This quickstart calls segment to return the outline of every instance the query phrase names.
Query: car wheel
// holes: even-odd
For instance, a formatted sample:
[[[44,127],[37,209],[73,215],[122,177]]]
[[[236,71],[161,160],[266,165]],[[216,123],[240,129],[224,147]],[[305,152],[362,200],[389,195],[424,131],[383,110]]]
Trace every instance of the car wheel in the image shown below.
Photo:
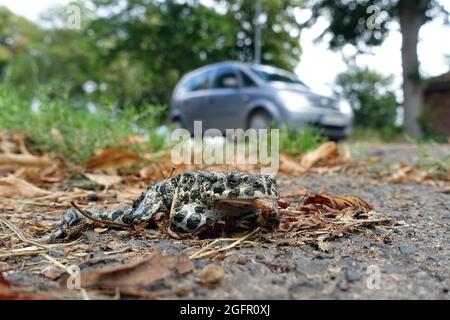
[[[272,119],[270,115],[267,112],[263,111],[257,111],[252,114],[251,115],[248,122],[248,128],[257,129],[269,129],[271,125]]]

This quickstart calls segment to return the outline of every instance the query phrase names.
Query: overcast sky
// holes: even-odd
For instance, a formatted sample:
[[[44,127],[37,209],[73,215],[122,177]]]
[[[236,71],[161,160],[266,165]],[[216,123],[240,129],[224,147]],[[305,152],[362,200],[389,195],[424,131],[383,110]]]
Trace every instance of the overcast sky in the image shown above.
[[[332,84],[337,74],[345,70],[346,66],[339,53],[329,51],[325,43],[314,45],[313,40],[326,26],[326,21],[322,20],[312,28],[302,32],[300,40],[303,52],[300,63],[296,69],[296,73],[308,84],[313,88],[324,93],[329,93]],[[431,22],[422,27],[420,34],[419,55],[422,73],[427,76],[434,76],[449,71],[449,65],[444,59],[445,54],[450,55],[450,27],[444,27],[438,22]],[[385,74],[393,74],[395,78],[395,87],[400,90],[401,82],[401,58],[400,54],[401,38],[398,28],[394,26],[395,30],[390,33],[383,45],[374,49],[372,55],[362,55],[358,57],[357,64],[362,66],[366,65]],[[15,13],[34,21],[38,21],[39,14],[49,6],[56,4],[65,4],[69,0],[0,0],[0,5],[4,5]],[[446,7],[450,11],[450,0],[441,0],[441,3],[446,3]]]

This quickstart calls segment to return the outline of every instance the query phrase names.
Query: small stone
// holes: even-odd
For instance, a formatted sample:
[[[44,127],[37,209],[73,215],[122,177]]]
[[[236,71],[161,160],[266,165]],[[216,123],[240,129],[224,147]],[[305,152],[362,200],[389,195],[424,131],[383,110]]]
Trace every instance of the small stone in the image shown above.
[[[86,200],[91,202],[95,202],[99,200],[99,197],[94,193],[90,193],[92,194],[88,194],[86,197]]]
[[[63,270],[56,268],[52,266],[48,266],[41,270],[40,274],[52,280],[54,280],[62,275],[64,272]]]
[[[202,269],[207,265],[209,261],[205,259],[196,259],[195,258],[194,263],[195,268],[200,269]]]
[[[282,278],[272,278],[271,282],[273,283],[271,284],[278,285],[284,285],[286,283],[286,279]]]
[[[339,262],[341,264],[343,264],[350,267],[356,265],[356,262],[354,258],[350,257],[343,257],[345,258],[341,258]]]
[[[66,254],[65,253],[63,250],[56,249],[52,249],[48,251],[48,254],[53,257],[57,258],[62,257]]]
[[[370,249],[371,248],[371,244],[369,242],[365,242],[362,244],[362,248],[365,249]]]
[[[308,274],[313,273],[321,273],[327,270],[329,265],[328,259],[318,259],[316,260],[300,260],[296,261],[296,269],[301,272]]]
[[[318,289],[322,288],[322,284],[320,281],[316,280],[309,280],[305,279],[302,275],[296,282],[289,286],[288,291],[292,293],[292,292],[301,291],[303,287],[304,288],[309,288]]]
[[[357,281],[361,279],[361,275],[357,270],[353,269],[347,269],[345,273],[345,274],[347,281],[352,282]]]
[[[348,282],[344,280],[342,282],[341,280],[338,284],[338,288],[342,291],[347,291],[349,288]]]
[[[196,295],[200,296],[204,296],[208,294],[208,289],[204,287],[197,287],[195,290]]]
[[[97,251],[99,252],[95,252],[93,255],[93,258],[100,258],[106,256],[106,254],[102,251]]]
[[[445,281],[446,277],[447,276],[443,273],[437,273],[433,275],[437,280],[441,282]]]
[[[35,256],[34,258],[33,256],[30,260],[34,262],[39,262],[46,261],[46,258],[42,256]]]
[[[131,232],[127,230],[120,230],[115,233],[117,236],[118,237],[123,239],[125,238],[129,238],[131,236]]]
[[[220,283],[224,277],[224,272],[222,268],[218,265],[213,264],[209,264],[201,271],[199,276],[202,283],[206,285],[214,285]]]
[[[251,261],[247,261],[247,264],[246,262],[245,266],[249,271],[252,276],[254,276],[258,273],[259,269],[258,267],[259,267],[258,265]]]
[[[407,255],[415,253],[417,250],[417,248],[415,246],[406,244],[401,244],[403,245],[399,245],[399,249],[401,253]]]

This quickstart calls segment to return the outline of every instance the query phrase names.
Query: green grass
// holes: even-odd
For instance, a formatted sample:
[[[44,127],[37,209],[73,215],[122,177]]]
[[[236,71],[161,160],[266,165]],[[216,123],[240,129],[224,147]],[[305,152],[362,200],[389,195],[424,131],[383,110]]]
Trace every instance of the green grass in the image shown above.
[[[156,133],[156,120],[163,107],[148,106],[137,111],[133,108],[128,108],[119,114],[110,107],[104,106],[98,107],[95,113],[89,112],[85,106],[78,106],[74,101],[42,98],[38,112],[32,111],[31,102],[21,98],[11,90],[0,88],[0,128],[15,132],[24,132],[28,134],[34,150],[48,151],[63,155],[75,163],[84,163],[94,154],[95,150],[100,149],[119,146],[126,137],[138,134],[146,134],[150,137],[148,143],[131,146],[129,148],[142,153],[156,151],[167,146],[166,138]],[[55,135],[55,131],[61,133]],[[63,137],[62,141],[58,136]]]
[[[394,128],[388,127],[376,129],[374,128],[365,128],[356,126],[358,127],[355,127],[351,136],[345,140],[349,143],[394,143],[407,142],[407,138],[402,132],[400,128]]]
[[[285,153],[293,157],[297,157],[302,155],[309,151],[315,149],[328,139],[318,134],[311,128],[305,128],[298,131],[293,129],[286,126],[280,127],[280,151]]]
[[[140,154],[162,150],[170,147],[169,133],[159,133],[157,129],[163,121],[166,110],[164,106],[147,106],[138,110],[130,107],[119,112],[113,108],[106,101],[98,105],[95,113],[90,113],[85,105],[62,97],[49,97],[45,94],[41,94],[40,105],[37,112],[32,110],[30,101],[19,94],[17,90],[0,87],[0,127],[11,132],[25,132],[30,140],[30,148],[36,152],[50,152],[61,155],[75,163],[80,164],[86,163],[93,155],[96,150],[112,147],[118,147],[130,149]],[[318,146],[327,139],[319,135],[309,128],[297,131],[283,126],[280,130],[280,151],[296,157],[318,147]],[[148,142],[124,147],[121,143],[127,138],[135,135],[148,136]]]

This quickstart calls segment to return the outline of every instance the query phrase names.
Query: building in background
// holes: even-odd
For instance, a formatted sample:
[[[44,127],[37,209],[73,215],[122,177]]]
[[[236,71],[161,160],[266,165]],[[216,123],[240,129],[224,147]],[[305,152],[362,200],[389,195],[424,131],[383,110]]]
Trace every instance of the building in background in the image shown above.
[[[427,118],[430,120],[431,129],[437,133],[445,134],[450,137],[450,72],[431,78],[426,81],[426,86],[424,92],[424,98],[425,104],[428,108],[428,114]]]

